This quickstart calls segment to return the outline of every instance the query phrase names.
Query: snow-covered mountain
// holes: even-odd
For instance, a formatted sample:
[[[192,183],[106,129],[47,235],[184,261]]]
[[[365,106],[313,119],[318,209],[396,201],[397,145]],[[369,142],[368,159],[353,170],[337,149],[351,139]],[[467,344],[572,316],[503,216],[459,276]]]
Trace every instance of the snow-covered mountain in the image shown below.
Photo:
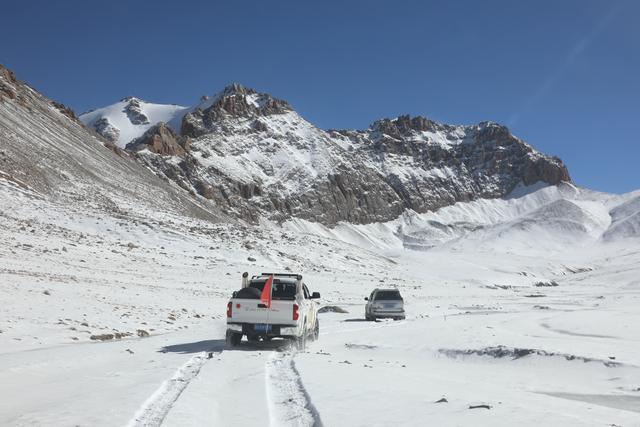
[[[79,116],[80,121],[119,147],[124,148],[129,142],[145,133],[152,126],[160,122],[166,123],[170,126],[178,125],[174,130],[178,131],[181,120],[188,108],[176,105],[155,104],[146,102],[134,97],[127,97],[114,104],[84,113]]]
[[[375,121],[368,129],[357,131],[326,131],[318,128],[300,116],[287,102],[234,83],[211,98],[204,99],[194,107],[177,109],[164,120],[150,120],[144,125],[133,125],[125,110],[131,105],[125,102],[81,116],[85,123],[127,123],[126,138],[138,137],[126,146],[144,163],[161,175],[178,183],[182,187],[211,201],[233,215],[254,221],[262,216],[281,221],[291,217],[309,219],[331,225],[341,221],[367,223],[394,219],[408,209],[424,212],[462,201],[506,196],[519,184],[529,185],[539,182],[555,185],[570,180],[568,171],[559,159],[542,154],[514,136],[503,126],[489,122],[468,126],[454,126],[437,123],[423,117],[403,116]],[[105,137],[111,137],[108,128],[99,128]],[[145,104],[136,103],[147,118]]]
[[[142,136],[151,128],[161,123],[177,134],[181,133],[184,115],[201,110],[205,110],[221,100],[226,99],[236,91],[245,91],[243,87],[237,84],[232,84],[219,93],[211,97],[205,95],[194,106],[186,107],[174,104],[162,104],[150,103],[135,97],[126,97],[115,103],[104,107],[91,110],[77,116],[81,122],[121,148],[125,148],[130,143]],[[250,105],[257,107],[271,99],[268,95],[253,93],[247,96],[246,100]],[[197,131],[191,129],[187,132],[193,133]]]

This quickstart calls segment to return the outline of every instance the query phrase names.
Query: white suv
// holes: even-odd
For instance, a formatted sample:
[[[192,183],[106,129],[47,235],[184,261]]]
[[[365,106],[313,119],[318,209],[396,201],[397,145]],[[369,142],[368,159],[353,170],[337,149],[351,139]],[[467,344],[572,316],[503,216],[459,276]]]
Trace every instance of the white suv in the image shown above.
[[[405,319],[405,315],[403,299],[398,289],[375,289],[369,297],[364,297],[367,302],[365,309],[365,316],[366,320],[375,320],[378,318],[392,318],[395,320],[400,320]]]

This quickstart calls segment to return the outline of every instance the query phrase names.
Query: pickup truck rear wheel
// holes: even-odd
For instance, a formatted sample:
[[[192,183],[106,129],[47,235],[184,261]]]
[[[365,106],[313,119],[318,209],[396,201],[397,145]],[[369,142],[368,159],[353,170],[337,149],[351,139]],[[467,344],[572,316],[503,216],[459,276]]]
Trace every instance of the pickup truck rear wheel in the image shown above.
[[[227,331],[226,334],[226,343],[231,346],[236,346],[240,344],[242,338],[242,334],[231,331]]]

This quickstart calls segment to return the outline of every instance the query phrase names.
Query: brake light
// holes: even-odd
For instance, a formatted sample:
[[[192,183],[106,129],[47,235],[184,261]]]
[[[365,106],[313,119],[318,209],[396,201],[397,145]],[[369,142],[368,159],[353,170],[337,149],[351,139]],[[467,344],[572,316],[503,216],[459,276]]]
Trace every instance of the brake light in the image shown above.
[[[297,304],[293,304],[293,310],[292,319],[294,320],[298,320],[299,318],[299,307]]]
[[[232,302],[228,302],[227,307],[227,318],[231,318],[232,316]]]

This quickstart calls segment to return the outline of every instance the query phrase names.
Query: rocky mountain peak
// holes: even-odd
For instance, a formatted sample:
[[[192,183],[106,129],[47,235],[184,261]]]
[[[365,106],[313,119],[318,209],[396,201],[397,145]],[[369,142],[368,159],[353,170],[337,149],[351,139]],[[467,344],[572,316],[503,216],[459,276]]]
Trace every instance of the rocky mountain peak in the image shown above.
[[[265,116],[273,114],[281,114],[292,110],[291,106],[284,100],[278,99],[266,93],[261,93],[251,88],[246,87],[238,83],[232,83],[224,88],[221,92],[216,95],[207,110],[212,110],[221,114],[225,114],[233,116]]]
[[[224,87],[224,88],[219,94],[219,96],[246,95],[255,94],[259,93],[251,88],[246,87],[239,83],[234,82]]]
[[[238,118],[258,118],[278,114],[282,114],[293,111],[291,107],[286,101],[275,98],[268,94],[260,92],[237,83],[233,83],[227,86],[213,98],[207,100],[200,106],[193,111],[186,114],[183,119],[180,134],[194,138],[198,137],[217,129],[228,120]]]
[[[410,115],[402,115],[394,119],[385,118],[378,120],[372,124],[371,129],[387,135],[400,137],[408,135],[413,131],[423,132],[424,131],[435,131],[437,128],[437,123],[422,116],[411,117]]]
[[[444,124],[436,122],[423,116],[418,116],[402,115],[394,119],[385,118],[375,121],[370,127],[368,131],[372,139],[378,143],[392,143],[396,141],[407,139],[411,140],[424,138],[423,133],[428,132],[434,135],[440,133],[448,138],[455,139],[459,136],[454,134],[459,133],[462,127]]]
[[[511,133],[509,129],[505,126],[494,122],[488,121],[483,121],[472,127],[475,132],[475,140],[481,143],[492,141],[498,141],[508,139],[517,139]]]

